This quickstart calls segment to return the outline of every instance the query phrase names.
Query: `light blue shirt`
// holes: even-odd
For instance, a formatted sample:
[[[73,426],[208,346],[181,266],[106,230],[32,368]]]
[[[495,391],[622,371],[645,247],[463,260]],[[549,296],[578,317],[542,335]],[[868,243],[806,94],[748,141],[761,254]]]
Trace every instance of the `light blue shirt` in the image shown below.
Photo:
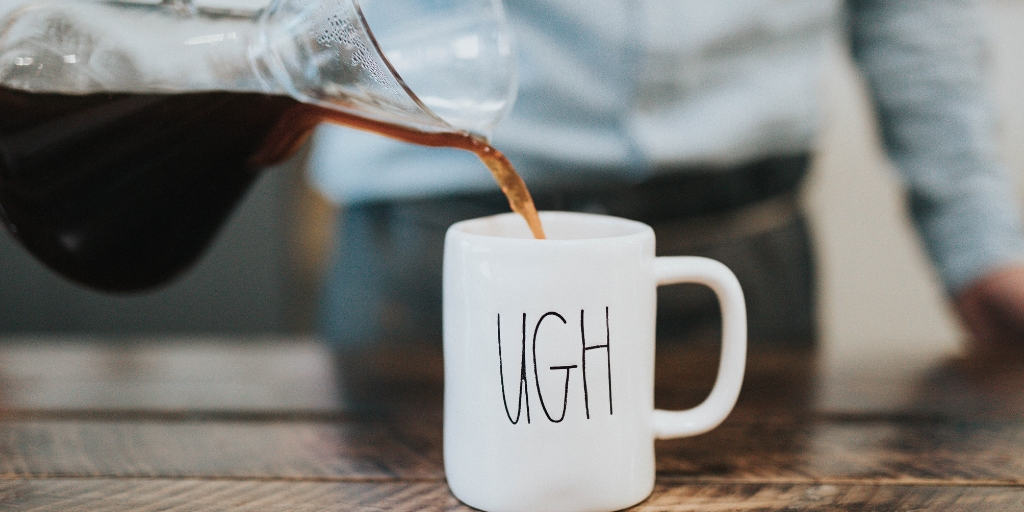
[[[510,157],[532,190],[571,186],[583,182],[633,183],[678,168],[727,168],[767,156],[811,151],[820,118],[820,87],[827,41],[848,29],[852,49],[874,94],[886,147],[907,188],[912,217],[948,289],[954,292],[993,267],[1024,260],[1024,244],[1009,178],[995,157],[990,114],[984,95],[981,28],[972,3],[966,0],[740,0],[717,2],[688,0],[506,0],[517,40],[520,72],[519,98],[508,118],[497,127],[492,142]],[[453,150],[416,147],[338,127],[324,126],[315,133],[310,172],[322,191],[341,204],[497,189],[492,179],[473,155]]]

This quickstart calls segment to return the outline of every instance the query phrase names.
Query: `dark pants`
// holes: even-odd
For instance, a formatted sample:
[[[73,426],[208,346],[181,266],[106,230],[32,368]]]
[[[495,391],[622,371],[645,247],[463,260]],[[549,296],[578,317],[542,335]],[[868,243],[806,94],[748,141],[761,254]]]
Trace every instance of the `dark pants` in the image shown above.
[[[682,173],[639,185],[598,190],[535,193],[534,199],[540,209],[589,211],[637,219],[655,228],[658,255],[701,255],[719,260],[734,270],[746,294],[750,343],[801,346],[812,344],[816,337],[813,263],[807,221],[795,204],[795,195],[809,162],[806,156],[769,159],[737,169]],[[345,209],[338,236],[338,252],[327,281],[321,317],[325,339],[338,348],[354,348],[370,343],[420,343],[441,340],[441,272],[445,229],[458,220],[509,211],[504,197],[497,193],[365,204]],[[715,342],[718,331],[718,307],[711,290],[695,285],[679,285],[659,288],[658,337],[662,340]]]

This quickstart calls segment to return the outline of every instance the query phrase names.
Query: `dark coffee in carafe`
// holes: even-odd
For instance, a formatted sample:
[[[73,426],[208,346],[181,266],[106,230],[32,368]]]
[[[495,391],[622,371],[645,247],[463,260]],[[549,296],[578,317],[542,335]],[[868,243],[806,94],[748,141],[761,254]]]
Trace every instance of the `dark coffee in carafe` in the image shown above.
[[[26,92],[0,87],[0,216],[11,233],[40,261],[71,280],[106,291],[142,290],[166,282],[187,268],[198,258],[262,168],[290,156],[320,121],[335,122],[422,145],[454,147],[475,152],[493,173],[514,210],[524,215],[536,238],[544,237],[528,190],[502,154],[482,140],[469,134],[420,132],[298,102],[288,97],[251,93],[205,92],[177,94],[91,94],[75,95]]]

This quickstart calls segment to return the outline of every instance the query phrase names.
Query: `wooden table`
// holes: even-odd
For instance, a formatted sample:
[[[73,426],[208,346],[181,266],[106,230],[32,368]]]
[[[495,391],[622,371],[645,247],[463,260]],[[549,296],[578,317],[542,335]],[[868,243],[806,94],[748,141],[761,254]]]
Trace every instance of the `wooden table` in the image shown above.
[[[384,511],[465,510],[447,491],[442,468],[440,358],[435,350],[419,349],[335,359],[315,340],[156,340],[110,344],[103,340],[15,339],[0,343],[0,511],[380,510]],[[745,387],[734,415],[709,435],[657,443],[658,479],[655,493],[635,510],[681,511],[836,510],[1024,510],[1024,368],[1007,360],[984,365],[941,354],[904,354],[829,361],[813,352],[752,351]],[[716,358],[710,350],[676,348],[664,343],[659,349],[658,406],[683,407],[697,403],[709,387]]]

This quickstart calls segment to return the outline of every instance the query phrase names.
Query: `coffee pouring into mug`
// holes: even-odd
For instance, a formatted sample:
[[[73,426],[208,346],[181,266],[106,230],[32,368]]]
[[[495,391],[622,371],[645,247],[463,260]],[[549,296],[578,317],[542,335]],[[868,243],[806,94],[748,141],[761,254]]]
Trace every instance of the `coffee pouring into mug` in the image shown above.
[[[196,260],[262,168],[285,160],[321,121],[340,123],[416,143],[483,151],[486,138],[514,101],[516,80],[511,38],[500,0],[276,0],[260,10],[240,10],[178,0],[161,2],[102,0],[5,0],[0,6],[0,159],[0,216],[11,234],[38,259],[70,280],[108,291],[132,291],[166,283]]]

